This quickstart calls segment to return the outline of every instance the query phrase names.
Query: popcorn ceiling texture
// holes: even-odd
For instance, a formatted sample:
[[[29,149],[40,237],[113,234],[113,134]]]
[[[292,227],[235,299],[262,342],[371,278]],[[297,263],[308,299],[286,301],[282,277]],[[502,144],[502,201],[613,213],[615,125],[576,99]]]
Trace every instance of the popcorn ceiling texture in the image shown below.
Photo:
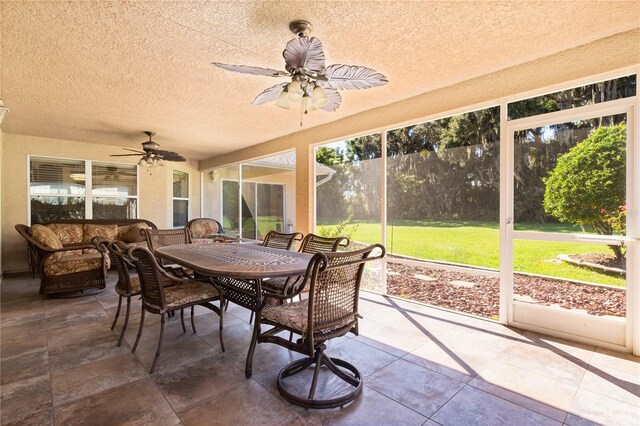
[[[309,129],[339,120],[353,124],[353,115],[541,58],[639,27],[640,13],[637,1],[578,1],[553,2],[439,1],[361,2],[299,1],[195,2],[54,2],[2,1],[1,96],[13,112],[2,128],[7,134],[23,134],[109,145],[139,147],[143,130],[154,130],[163,149],[175,150],[193,160],[201,160],[291,134],[303,137]],[[303,133],[299,133],[299,111],[286,111],[270,105],[251,107],[251,101],[265,88],[282,80],[231,73],[209,65],[213,61],[283,69],[282,48],[293,35],[288,30],[288,21],[307,18],[315,27],[313,34],[323,41],[328,63],[363,64],[386,74],[391,82],[387,86],[364,91],[343,91],[343,106],[335,113],[319,111],[304,117]],[[386,120],[405,113],[387,111],[378,115]],[[558,76],[558,70],[543,70]]]

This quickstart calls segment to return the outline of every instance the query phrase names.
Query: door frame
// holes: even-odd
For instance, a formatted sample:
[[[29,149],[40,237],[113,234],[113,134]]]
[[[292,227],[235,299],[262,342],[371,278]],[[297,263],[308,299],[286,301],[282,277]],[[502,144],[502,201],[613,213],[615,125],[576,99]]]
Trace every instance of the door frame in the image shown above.
[[[640,279],[639,258],[640,253],[638,217],[640,197],[640,189],[637,184],[640,168],[638,140],[633,136],[637,134],[638,117],[637,96],[617,100],[507,121],[507,103],[501,110],[501,148],[500,152],[501,172],[500,220],[501,228],[501,320],[516,327],[592,344],[630,351],[636,354],[640,353],[639,321],[637,309],[640,305],[638,283]],[[520,130],[585,119],[597,118],[618,114],[627,114],[627,154],[626,158],[627,218],[627,236],[607,236],[537,232],[533,235],[529,232],[514,230],[514,133]],[[627,248],[627,283],[626,287],[627,311],[625,321],[594,317],[578,318],[578,314],[550,309],[513,300],[514,244],[515,240],[538,240],[562,242],[594,242],[604,244],[625,244]],[[564,324],[576,320],[573,325],[567,325],[564,331],[555,324]],[[582,334],[578,330],[588,330]]]

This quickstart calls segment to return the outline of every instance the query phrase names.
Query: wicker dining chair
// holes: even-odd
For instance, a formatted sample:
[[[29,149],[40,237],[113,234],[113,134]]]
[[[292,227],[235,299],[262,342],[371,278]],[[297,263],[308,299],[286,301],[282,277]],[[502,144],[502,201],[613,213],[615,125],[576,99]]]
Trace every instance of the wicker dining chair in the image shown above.
[[[98,251],[109,255],[112,265],[114,265],[118,274],[118,280],[115,286],[115,290],[119,297],[118,304],[114,319],[110,329],[113,331],[119,318],[123,298],[126,298],[127,303],[126,307],[124,323],[118,341],[117,346],[121,346],[127,329],[130,315],[131,298],[140,294],[141,291],[140,282],[137,276],[130,274],[129,268],[134,268],[133,264],[126,254],[127,247],[119,241],[110,241],[95,237],[92,241]]]
[[[154,373],[160,354],[163,341],[165,322],[165,318],[168,314],[177,310],[181,310],[181,320],[183,332],[187,332],[184,321],[184,308],[191,307],[191,322],[193,333],[196,333],[194,317],[194,306],[199,305],[203,306],[218,314],[219,318],[219,337],[222,350],[224,353],[223,330],[224,296],[215,285],[208,280],[201,280],[179,277],[169,274],[163,267],[159,265],[153,253],[144,247],[131,247],[128,252],[128,256],[132,261],[138,273],[141,285],[142,307],[139,330],[132,351],[136,351],[144,326],[145,312],[148,312],[161,315],[161,325],[158,345],[150,373]],[[220,308],[210,302],[219,300]],[[165,286],[165,282],[175,284],[169,287]]]
[[[358,304],[359,290],[366,262],[382,258],[385,254],[384,246],[376,244],[357,251],[343,252],[319,252],[312,258],[302,283],[309,284],[309,298],[301,301],[276,305],[263,304],[256,319],[245,372],[249,376],[252,369],[252,360],[256,345],[260,343],[273,343],[308,356],[293,362],[283,368],[277,376],[277,386],[281,395],[290,402],[308,408],[328,408],[341,406],[355,399],[362,391],[362,376],[355,366],[343,360],[329,357],[324,352],[326,348],[325,341],[342,336],[349,332],[358,333]],[[340,379],[352,386],[343,394],[326,399],[315,399],[315,395],[318,378],[323,365]],[[315,364],[313,376],[308,395],[302,396],[285,386],[286,378],[299,374]],[[302,336],[295,342],[291,342],[278,334],[286,330],[296,333]],[[262,325],[272,326],[267,330],[262,332]],[[380,251],[372,256],[373,250]]]
[[[294,243],[294,242],[302,240],[303,234],[298,232],[290,233],[282,233],[271,230],[266,234],[262,243],[262,246],[286,250],[290,250]]]
[[[176,229],[143,229],[142,231],[145,235],[148,247],[151,252],[153,252],[160,247],[183,244],[191,244],[192,242],[188,228],[178,228]],[[157,257],[157,261],[163,266],[168,266],[167,262]],[[175,268],[182,269],[175,265],[171,265]]]
[[[315,254],[319,252],[335,252],[340,248],[347,248],[350,243],[349,238],[344,236],[336,237],[323,237],[310,233],[303,238],[298,252],[310,254]],[[297,291],[297,287],[301,282],[303,277],[291,277],[289,278],[274,278],[263,281],[263,286],[266,290],[286,295]]]

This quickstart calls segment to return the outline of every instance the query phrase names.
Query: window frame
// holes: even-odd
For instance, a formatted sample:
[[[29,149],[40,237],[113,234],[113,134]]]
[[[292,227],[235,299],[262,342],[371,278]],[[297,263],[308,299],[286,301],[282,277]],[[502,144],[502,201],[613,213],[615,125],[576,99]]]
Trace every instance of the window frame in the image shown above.
[[[184,227],[188,223],[189,219],[190,197],[191,192],[190,187],[190,179],[189,172],[184,171],[177,169],[172,169],[172,185],[171,189],[172,199],[172,208],[171,221],[173,229],[178,229]],[[175,197],[173,189],[173,179],[176,173],[183,173],[186,177],[187,197]],[[186,210],[187,216],[185,224],[181,226],[175,224],[174,216],[175,214],[175,201],[187,201],[187,208]]]
[[[135,164],[106,161],[80,159],[76,158],[29,154],[26,159],[26,163],[27,177],[26,181],[27,189],[27,225],[32,226],[31,215],[31,200],[33,196],[38,196],[51,197],[52,194],[32,193],[31,188],[31,158],[71,161],[79,161],[84,162],[85,172],[85,192],[81,195],[61,194],[54,197],[62,197],[67,198],[71,197],[78,198],[84,198],[85,208],[85,212],[84,219],[93,220],[93,198],[132,198],[136,199],[136,219],[140,217],[140,197],[139,199],[140,179],[139,167]],[[93,162],[103,164],[109,164],[119,166],[134,166],[136,171],[136,196],[119,196],[103,195],[94,197],[93,192]]]

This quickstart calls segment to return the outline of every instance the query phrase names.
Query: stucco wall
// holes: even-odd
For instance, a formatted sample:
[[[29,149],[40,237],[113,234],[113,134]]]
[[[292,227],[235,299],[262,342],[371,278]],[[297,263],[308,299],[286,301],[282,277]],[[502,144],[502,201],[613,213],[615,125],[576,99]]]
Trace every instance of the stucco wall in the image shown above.
[[[295,148],[297,161],[296,180],[297,184],[296,203],[297,230],[306,233],[312,228],[310,199],[311,185],[310,145],[342,138],[352,135],[409,122],[440,113],[495,100],[505,97],[636,65],[640,62],[640,30],[633,30],[610,37],[553,55],[427,93],[402,101],[371,110],[324,125],[311,128],[244,149],[200,161],[199,168],[203,170]]]
[[[2,190],[2,270],[8,273],[27,269],[25,242],[14,229],[15,224],[28,222],[28,193],[27,156],[32,155],[136,164],[138,157],[111,157],[109,155],[120,152],[119,148],[112,146],[5,133],[2,139],[2,158],[1,162]],[[174,168],[189,173],[190,197],[189,219],[199,217],[200,209],[200,174],[197,170],[197,162],[186,163],[165,163],[164,167],[153,168],[150,172],[139,167],[139,208],[140,218],[151,220],[160,228],[170,228],[172,224],[172,172]]]

